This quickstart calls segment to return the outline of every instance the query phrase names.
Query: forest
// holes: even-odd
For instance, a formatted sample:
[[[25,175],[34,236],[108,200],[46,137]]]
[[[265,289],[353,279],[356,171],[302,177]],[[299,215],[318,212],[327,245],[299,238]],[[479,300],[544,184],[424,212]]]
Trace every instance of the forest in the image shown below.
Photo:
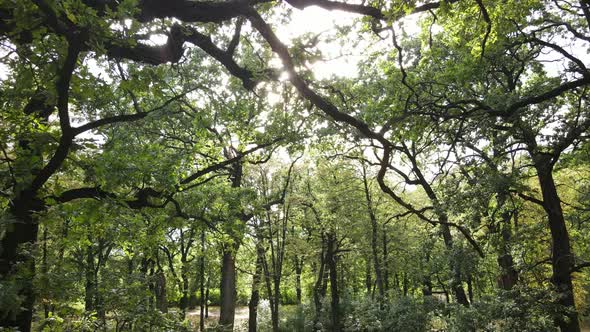
[[[0,331],[400,331],[552,331],[575,332],[590,330],[590,0],[0,0]]]

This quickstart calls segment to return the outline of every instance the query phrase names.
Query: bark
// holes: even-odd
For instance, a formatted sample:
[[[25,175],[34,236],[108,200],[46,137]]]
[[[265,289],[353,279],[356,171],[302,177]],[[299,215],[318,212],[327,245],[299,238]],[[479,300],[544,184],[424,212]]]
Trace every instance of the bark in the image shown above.
[[[580,332],[580,327],[574,299],[574,292],[571,273],[574,268],[574,259],[572,251],[571,253],[570,241],[559,197],[552,174],[552,165],[540,158],[535,158],[535,165],[543,197],[543,206],[547,214],[552,241],[552,269],[553,275],[551,280],[555,287],[558,294],[558,303],[568,309],[568,313],[564,314],[565,318],[558,318],[557,323],[562,332]]]
[[[422,291],[423,296],[426,297],[432,296],[432,282],[430,276],[425,276],[422,283],[423,284]]]
[[[302,296],[301,281],[301,277],[303,266],[303,262],[302,258],[301,261],[297,258],[295,258],[295,269],[296,277],[295,281],[296,293],[297,303],[299,306],[302,302]]]
[[[267,262],[266,257],[262,256],[262,264],[264,272],[264,279],[266,287],[266,291],[268,295],[269,303],[271,311],[271,320],[272,328],[273,332],[277,331],[276,330],[275,325],[275,321],[277,318],[277,313],[275,313],[276,302],[277,300],[274,293],[273,286],[271,282],[271,277]]]
[[[500,265],[501,273],[498,282],[499,287],[505,290],[510,290],[518,283],[519,275],[517,270],[515,269],[513,257],[509,250],[508,244],[511,237],[511,233],[509,229],[501,229],[502,243],[500,244],[499,253],[497,260],[499,267]],[[507,227],[507,224],[502,227]]]
[[[188,267],[186,266],[186,262],[183,262],[181,268],[182,291],[182,296],[180,300],[180,307],[182,314],[183,317],[187,316],[186,315],[186,311],[189,306],[189,286],[188,271]]]
[[[271,308],[271,316],[272,326],[273,332],[278,332],[279,330],[279,315],[280,293],[280,277],[275,275],[273,279],[274,290],[273,293],[274,300],[272,304],[273,304]]]
[[[210,282],[209,276],[207,278],[205,296],[205,318],[209,318],[209,293],[210,295],[209,280]]]
[[[331,301],[331,315],[332,331],[337,332],[341,330],[340,325],[340,319],[339,296],[338,282],[337,267],[337,259],[335,250],[336,240],[334,234],[329,234],[328,239],[327,256],[326,258],[329,270],[330,283]]]
[[[168,307],[166,287],[166,278],[165,274],[162,270],[158,270],[156,277],[155,298],[156,296],[156,306],[159,311],[163,313],[168,313]]]
[[[314,327],[316,326],[320,319],[321,315],[322,300],[325,296],[326,292],[325,273],[326,267],[325,261],[324,248],[323,248],[319,255],[320,261],[317,277],[316,281],[314,285],[314,291],[313,293],[315,310]]]
[[[470,303],[473,303],[474,298],[473,283],[472,276],[470,275],[468,275],[466,280],[468,289],[468,294]]]
[[[235,254],[238,252],[241,235],[234,233],[230,235],[235,239],[234,246],[224,246],[222,254],[221,283],[220,290],[220,314],[219,323],[224,330],[233,331],[237,295],[236,284],[236,273]],[[243,174],[243,163],[239,160],[232,164],[232,170],[230,176],[231,188],[240,188]],[[226,150],[226,157],[230,158],[239,153],[234,150]],[[251,218],[241,211],[239,217],[244,222]]]
[[[498,279],[498,286],[505,290],[511,290],[518,282],[519,275],[517,270],[515,269],[513,257],[510,252],[509,244],[512,236],[511,227],[511,214],[508,210],[501,213],[501,221],[500,230],[501,240],[499,245],[497,261],[500,268],[500,275]],[[498,195],[498,203],[499,207],[504,207],[508,194],[505,192],[500,192]]]
[[[366,265],[365,272],[365,284],[367,296],[371,296],[372,298],[372,285],[373,287],[372,274],[371,261],[369,257],[365,261]]]
[[[25,197],[14,200],[10,206],[10,212],[14,220],[12,232],[8,232],[1,241],[0,262],[0,278],[2,281],[17,277],[15,281],[20,285],[19,294],[24,299],[15,317],[9,312],[0,312],[0,327],[10,328],[17,327],[22,332],[29,332],[31,329],[31,325],[33,313],[33,308],[35,300],[32,281],[35,273],[35,267],[34,256],[20,251],[21,247],[27,245],[33,246],[37,239],[38,225],[34,213],[42,209],[42,202],[34,197]],[[20,195],[28,195],[24,193]],[[19,269],[17,272],[17,265]]]
[[[409,286],[409,282],[407,276],[408,275],[404,272],[402,275],[402,287],[403,295],[406,296],[408,295]]]
[[[229,331],[233,330],[235,311],[236,299],[237,295],[236,288],[236,272],[234,252],[229,248],[224,248],[222,262],[220,293],[220,313],[219,324],[223,326],[223,329]]]
[[[367,178],[366,170],[363,163],[363,178],[364,190],[368,213],[371,225],[371,240],[372,258],[374,266],[375,272],[375,280],[379,296],[379,300],[383,299],[385,294],[384,290],[382,274],[382,267],[381,262],[378,251],[378,224],[374,209]]]
[[[375,271],[375,280],[380,300],[385,297],[385,289],[383,281],[382,272],[382,266],[380,258],[379,260],[378,245],[378,228],[377,221],[372,214],[371,221],[372,232],[371,239],[371,243],[374,267]],[[384,249],[384,254],[386,254],[386,249]]]
[[[199,323],[200,331],[204,331],[205,327],[204,321],[205,297],[205,239],[205,233],[204,229],[201,233],[201,250],[199,262],[200,275],[199,279],[200,285],[200,314]]]
[[[385,225],[383,231],[382,235],[383,265],[383,283],[384,293],[385,293],[390,290],[389,278],[389,274],[388,263],[389,259],[388,254],[389,256],[388,249],[388,243],[387,234],[385,230]]]
[[[422,292],[423,296],[427,297],[428,296],[432,296],[432,286],[433,288],[432,281],[430,271],[423,267],[422,269],[424,273],[424,275],[422,279]],[[429,246],[425,246],[424,249],[426,252],[425,260],[427,264],[430,262],[430,253],[431,247]]]
[[[86,250],[85,278],[85,312],[91,312],[95,310],[95,304],[96,288],[94,271],[95,269],[95,264],[94,251],[92,245],[89,245]],[[89,239],[92,244],[92,240],[90,237]]]
[[[256,262],[255,271],[252,282],[252,291],[250,300],[248,305],[249,309],[248,332],[257,332],[257,309],[259,302],[260,296],[260,292],[259,290],[261,277],[263,266],[263,256],[264,254],[262,246],[257,246],[257,258]]]
[[[48,273],[47,249],[48,233],[48,231],[46,225],[43,229],[43,233],[42,260],[42,265],[41,267],[43,276],[46,278],[48,277],[47,273]],[[44,313],[44,317],[45,319],[49,318],[50,308],[48,304],[44,303],[43,305]]]
[[[448,251],[452,256],[449,262],[450,267],[452,275],[451,283],[450,287],[457,302],[465,306],[469,306],[469,302],[466,295],[463,287],[462,282],[461,272],[458,259],[453,253],[454,248],[453,239],[449,228],[446,224],[441,224],[440,228],[443,235],[443,239],[446,247]],[[446,216],[440,216],[441,221],[446,222]]]

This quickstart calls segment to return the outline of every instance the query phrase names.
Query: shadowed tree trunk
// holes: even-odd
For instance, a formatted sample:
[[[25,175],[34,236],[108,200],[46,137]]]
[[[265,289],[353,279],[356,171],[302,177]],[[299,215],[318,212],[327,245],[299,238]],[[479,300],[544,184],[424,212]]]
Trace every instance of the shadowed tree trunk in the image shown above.
[[[499,254],[497,258],[498,265],[500,266],[501,274],[498,282],[500,287],[505,290],[511,290],[518,282],[519,275],[514,266],[514,261],[509,248],[509,244],[511,240],[512,234],[510,227],[511,215],[509,211],[503,211],[501,216],[502,222],[500,233],[501,235],[501,241],[499,249]]]
[[[168,313],[168,307],[166,287],[166,277],[164,271],[159,267],[156,274],[155,287],[156,306],[159,311],[163,313]]]
[[[341,330],[340,325],[340,310],[339,301],[340,297],[338,285],[337,260],[336,251],[336,238],[334,233],[328,234],[326,260],[328,265],[330,282],[331,302],[331,317],[332,331],[337,332]]]
[[[10,212],[15,220],[12,231],[4,236],[1,241],[0,262],[0,280],[7,280],[14,276],[18,276],[16,282],[20,285],[19,294],[23,299],[20,309],[15,317],[7,312],[5,317],[0,318],[0,327],[18,327],[21,332],[29,332],[31,328],[33,309],[35,299],[33,289],[33,281],[35,270],[35,264],[34,259],[28,251],[19,252],[21,248],[27,245],[33,246],[36,241],[38,230],[38,225],[34,213],[42,210],[42,202],[30,194],[22,192],[25,197],[20,197],[12,201],[10,205]]]
[[[369,296],[373,297],[372,292],[373,285],[372,276],[371,258],[366,258],[365,261],[365,282],[366,292],[367,296]]]
[[[295,279],[296,295],[297,303],[299,306],[302,302],[301,278],[301,276],[303,268],[303,258],[300,259],[296,257],[294,258],[295,274]]]
[[[320,253],[319,258],[320,259],[316,282],[315,281],[313,294],[315,310],[314,325],[314,329],[321,317],[322,301],[326,294],[326,289],[327,285],[326,278],[326,259],[325,255],[324,242],[324,236],[322,236],[322,249]]]
[[[556,188],[552,173],[552,165],[548,159],[533,155],[543,198],[543,206],[546,212],[551,233],[552,243],[552,254],[551,258],[553,275],[551,280],[555,287],[558,294],[558,303],[566,308],[574,310],[568,311],[565,315],[567,319],[558,318],[558,324],[561,330],[565,332],[576,332],[580,331],[580,327],[574,299],[574,292],[571,273],[574,269],[574,259],[571,249],[569,236],[565,222],[559,196]]]
[[[91,312],[95,310],[95,303],[96,287],[97,287],[94,273],[95,267],[95,262],[93,246],[89,245],[86,249],[85,279],[85,308],[84,308],[86,312]],[[91,244],[93,241],[90,236],[88,238]]]
[[[205,318],[209,318],[209,300],[210,290],[209,285],[210,280],[209,275],[207,278],[205,296]]]
[[[389,266],[388,261],[389,263],[388,241],[385,225],[383,226],[382,239],[383,262],[383,281],[384,293],[388,292],[390,288],[389,277]]]
[[[469,302],[464,290],[462,283],[460,265],[457,257],[451,257],[449,261],[452,277],[450,286],[456,301],[461,304],[465,306],[469,306]],[[442,223],[440,227],[443,235],[444,242],[448,252],[453,256],[457,256],[452,254],[454,248],[452,236],[449,227]],[[439,217],[442,221],[446,222],[446,216]]]
[[[205,327],[205,308],[206,304],[205,293],[205,245],[206,241],[205,234],[205,230],[203,229],[200,236],[201,244],[201,249],[199,261],[199,272],[200,294],[200,314],[199,323],[200,331],[204,331]]]
[[[364,192],[366,201],[367,209],[371,225],[371,238],[372,260],[374,265],[376,286],[378,291],[380,302],[384,299],[385,294],[383,282],[382,271],[382,266],[381,261],[379,255],[378,240],[378,224],[374,209],[373,203],[368,182],[365,166],[363,162],[362,169]]]
[[[252,288],[250,300],[248,305],[249,309],[248,332],[257,332],[257,308],[259,303],[260,297],[260,284],[263,266],[264,249],[258,242],[256,246],[257,256],[254,274],[252,278]]]
[[[224,248],[223,253],[221,274],[220,297],[220,313],[219,324],[223,326],[223,329],[229,331],[233,330],[237,292],[236,289],[236,271],[234,251],[230,248]]]

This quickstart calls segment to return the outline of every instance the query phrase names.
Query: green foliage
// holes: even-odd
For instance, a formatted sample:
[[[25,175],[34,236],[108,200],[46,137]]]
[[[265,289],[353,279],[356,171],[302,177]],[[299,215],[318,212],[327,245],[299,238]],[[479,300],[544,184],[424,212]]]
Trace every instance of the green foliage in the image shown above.
[[[559,308],[547,297],[547,293],[529,289],[521,289],[504,293],[493,296],[488,296],[478,301],[470,309],[458,305],[447,308],[447,326],[449,331],[465,331],[469,330],[486,331],[557,331],[554,322],[555,315],[559,314]]]

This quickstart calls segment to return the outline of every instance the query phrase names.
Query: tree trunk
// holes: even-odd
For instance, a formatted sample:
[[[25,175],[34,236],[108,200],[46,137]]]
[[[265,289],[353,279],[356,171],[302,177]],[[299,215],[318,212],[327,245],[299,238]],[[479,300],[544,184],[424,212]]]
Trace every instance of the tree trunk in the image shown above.
[[[500,267],[500,274],[498,282],[499,287],[505,290],[510,290],[517,284],[519,276],[517,271],[514,266],[514,261],[509,249],[509,245],[512,236],[511,227],[511,214],[508,210],[501,213],[501,222],[500,229],[501,239],[498,250],[499,251],[497,259],[498,264]],[[506,201],[508,195],[507,191],[498,193],[498,198],[497,202],[499,207],[503,207]]]
[[[465,306],[469,306],[469,302],[466,295],[462,284],[461,271],[458,258],[453,252],[454,248],[452,236],[448,225],[441,223],[440,227],[445,245],[448,251],[451,256],[449,263],[452,275],[451,284],[451,289],[455,298],[458,303]],[[443,215],[438,217],[442,222],[446,222],[447,220],[446,216]]]
[[[91,312],[95,310],[95,300],[96,288],[94,271],[95,269],[94,257],[94,253],[92,245],[89,245],[86,250],[85,278],[85,312]],[[92,244],[92,239],[89,235],[88,239]]]
[[[373,280],[372,282],[372,272],[371,261],[370,257],[365,260],[366,265],[365,268],[365,283],[367,297],[368,296],[374,297],[372,295]]]
[[[390,288],[389,279],[389,275],[388,260],[389,262],[388,251],[387,234],[385,228],[385,226],[383,226],[382,240],[383,260],[383,283],[384,293],[386,293]]]
[[[518,282],[519,277],[518,272],[514,267],[514,263],[513,258],[509,251],[506,238],[511,236],[506,236],[507,230],[502,230],[503,239],[500,245],[500,252],[497,259],[498,265],[500,266],[501,272],[498,282],[499,287],[505,290],[511,290]]]
[[[403,296],[407,296],[408,294],[409,287],[408,282],[407,274],[404,272],[402,275],[402,286]]]
[[[43,229],[42,235],[43,239],[42,254],[42,259],[41,264],[42,274],[44,278],[48,278],[48,267],[47,252],[48,230],[46,226]],[[48,304],[43,302],[44,316],[45,319],[49,318],[50,308]]]
[[[159,311],[163,313],[168,313],[168,308],[166,286],[166,278],[165,274],[162,270],[158,270],[156,277],[155,298],[156,296],[156,306]]]
[[[236,299],[237,295],[236,288],[236,273],[234,252],[228,248],[224,248],[222,261],[220,295],[220,313],[219,324],[222,325],[224,330],[231,331],[233,330],[235,311]]]
[[[377,221],[373,216],[371,221],[372,231],[371,243],[375,273],[375,280],[380,300],[384,299],[385,294],[382,275],[382,267],[378,252],[378,228]]]
[[[272,332],[278,332],[278,306],[280,299],[280,290],[277,289],[280,282],[273,274],[272,277],[265,257],[261,255],[262,259],[262,264],[264,271],[264,278],[267,292],[269,299],[271,312],[271,316]]]
[[[186,311],[189,306],[189,287],[188,268],[186,260],[183,260],[181,268],[182,291],[182,296],[180,300],[180,307],[183,319],[184,318],[186,317]]]
[[[547,214],[552,241],[552,269],[553,275],[551,280],[555,287],[558,294],[558,303],[566,308],[568,312],[564,314],[566,318],[561,317],[557,319],[557,323],[562,332],[580,332],[580,327],[577,312],[575,306],[573,285],[572,280],[571,273],[574,267],[574,258],[570,246],[570,241],[558,194],[552,174],[552,166],[547,162],[541,162],[538,157],[535,164],[543,197],[543,206]]]
[[[422,282],[423,286],[422,287],[422,293],[424,297],[428,297],[432,296],[432,282],[430,276],[425,276]]]
[[[29,332],[31,327],[35,298],[33,287],[33,280],[35,273],[35,261],[29,250],[25,250],[20,253],[20,248],[25,245],[33,246],[36,243],[38,231],[38,224],[36,218],[34,217],[35,213],[43,210],[42,202],[38,199],[28,192],[22,192],[19,197],[13,200],[10,205],[10,213],[13,219],[12,227],[12,231],[8,231],[1,240],[0,261],[0,281],[7,283],[16,283],[18,285],[18,294],[23,299],[19,307],[14,308],[17,312],[15,316],[10,312],[0,311],[0,327],[9,328],[17,327],[22,332]]]
[[[337,332],[341,331],[340,326],[339,294],[338,285],[337,264],[335,250],[336,250],[335,245],[336,240],[334,235],[332,234],[328,236],[327,261],[329,270],[331,299],[331,315],[332,331]]]
[[[432,282],[431,278],[430,269],[426,270],[423,266],[422,271],[424,274],[422,280],[422,293],[424,297],[427,297],[432,296]],[[424,248],[426,252],[425,261],[428,264],[430,261],[430,250],[431,250],[430,246],[425,246]]]
[[[279,332],[279,305],[281,301],[281,279],[275,275],[273,278],[273,283],[274,289],[272,294],[273,300],[271,304],[270,317],[272,324],[272,332]]]
[[[469,302],[472,303],[473,303],[474,299],[473,282],[471,274],[468,274],[466,282],[467,282],[468,292]]]
[[[251,297],[248,305],[249,307],[249,311],[248,332],[257,332],[257,309],[259,302],[260,297],[260,293],[259,289],[263,265],[263,256],[264,254],[263,249],[259,244],[257,247],[257,257],[254,276],[253,274]]]
[[[295,281],[296,291],[297,304],[300,305],[302,302],[301,278],[301,277],[303,266],[303,261],[300,262],[298,258],[295,258],[295,269],[296,277]]]
[[[200,331],[204,331],[205,327],[204,313],[205,303],[205,233],[204,229],[201,233],[201,249],[199,263],[199,270],[200,275],[199,279],[200,287],[200,316],[199,323]]]
[[[209,299],[210,291],[209,284],[210,280],[208,275],[206,284],[205,301],[205,318],[209,318]]]
[[[272,308],[271,312],[271,316],[272,326],[273,332],[278,332],[279,330],[279,315],[280,293],[280,276],[275,275],[273,279],[273,283],[274,287],[273,295],[274,299]]]
[[[378,224],[376,216],[374,211],[373,204],[370,192],[365,168],[363,163],[363,178],[364,190],[368,213],[371,225],[371,240],[372,258],[374,266],[375,272],[375,280],[379,296],[380,301],[384,299],[384,290],[382,274],[382,267],[378,251]]]
[[[317,278],[316,282],[314,286],[314,291],[313,293],[315,310],[314,325],[314,330],[321,317],[322,300],[325,296],[326,292],[326,283],[324,282],[325,276],[325,261],[324,250],[323,247],[320,253],[320,265],[318,271]]]

